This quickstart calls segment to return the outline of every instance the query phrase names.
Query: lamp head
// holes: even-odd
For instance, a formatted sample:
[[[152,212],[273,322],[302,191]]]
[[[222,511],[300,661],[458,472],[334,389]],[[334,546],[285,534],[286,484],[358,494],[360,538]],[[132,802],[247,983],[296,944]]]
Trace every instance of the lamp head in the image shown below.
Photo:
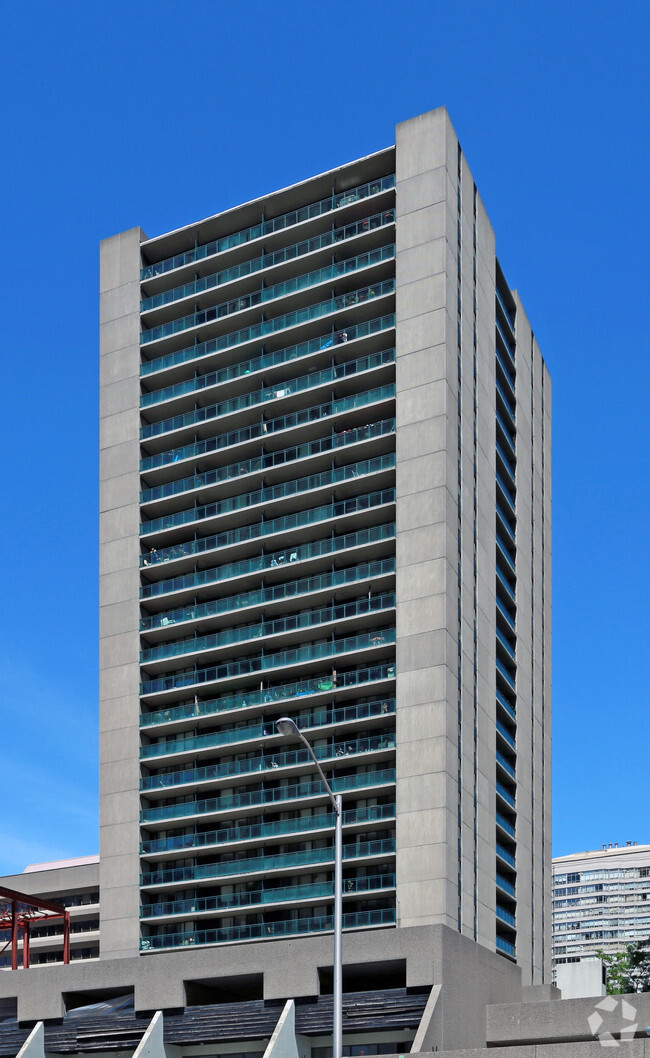
[[[298,727],[292,719],[288,717],[280,717],[274,722],[279,734],[285,737],[294,736],[292,737],[301,736]]]

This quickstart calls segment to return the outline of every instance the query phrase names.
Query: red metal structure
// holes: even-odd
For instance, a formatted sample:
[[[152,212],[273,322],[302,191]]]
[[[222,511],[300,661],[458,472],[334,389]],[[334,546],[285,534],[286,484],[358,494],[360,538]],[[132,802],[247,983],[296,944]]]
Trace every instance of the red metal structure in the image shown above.
[[[63,961],[66,965],[70,960],[70,912],[62,906],[47,900],[0,887],[0,934],[10,930],[10,937],[0,949],[0,955],[11,945],[12,970],[18,969],[18,944],[21,931],[23,939],[23,967],[28,968],[30,964],[30,930],[33,922],[63,918]]]

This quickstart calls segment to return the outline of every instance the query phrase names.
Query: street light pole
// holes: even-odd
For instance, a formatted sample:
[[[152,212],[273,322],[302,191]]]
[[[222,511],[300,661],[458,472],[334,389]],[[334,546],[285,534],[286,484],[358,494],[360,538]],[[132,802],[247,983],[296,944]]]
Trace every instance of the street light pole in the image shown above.
[[[335,884],[334,903],[334,953],[333,988],[333,1058],[342,1058],[342,902],[342,800],[341,795],[335,795],[335,869],[334,880]]]
[[[316,767],[330,799],[335,815],[335,857],[334,880],[334,956],[333,979],[333,1058],[342,1058],[342,864],[343,856],[342,833],[342,796],[334,794],[310,743],[300,731],[294,721],[288,717],[281,717],[275,722],[278,732],[285,737],[296,737],[305,745]]]

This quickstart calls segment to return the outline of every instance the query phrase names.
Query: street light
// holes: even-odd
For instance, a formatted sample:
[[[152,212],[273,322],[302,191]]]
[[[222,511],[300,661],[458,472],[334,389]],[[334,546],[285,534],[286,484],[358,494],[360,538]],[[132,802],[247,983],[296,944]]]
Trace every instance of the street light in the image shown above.
[[[318,771],[332,804],[335,815],[334,927],[333,1033],[333,1058],[342,1058],[342,800],[341,795],[335,795],[330,786],[309,742],[300,731],[295,722],[290,717],[281,717],[275,723],[280,736],[299,738],[307,749]]]

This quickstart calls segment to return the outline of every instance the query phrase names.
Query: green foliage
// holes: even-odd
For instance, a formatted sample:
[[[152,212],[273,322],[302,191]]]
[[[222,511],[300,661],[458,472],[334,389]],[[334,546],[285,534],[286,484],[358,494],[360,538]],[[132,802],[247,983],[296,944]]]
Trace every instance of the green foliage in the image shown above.
[[[616,995],[640,992],[650,992],[650,937],[646,940],[626,945],[623,951],[609,955],[601,950],[596,950],[596,955],[602,960],[606,967],[607,987],[607,994]]]

